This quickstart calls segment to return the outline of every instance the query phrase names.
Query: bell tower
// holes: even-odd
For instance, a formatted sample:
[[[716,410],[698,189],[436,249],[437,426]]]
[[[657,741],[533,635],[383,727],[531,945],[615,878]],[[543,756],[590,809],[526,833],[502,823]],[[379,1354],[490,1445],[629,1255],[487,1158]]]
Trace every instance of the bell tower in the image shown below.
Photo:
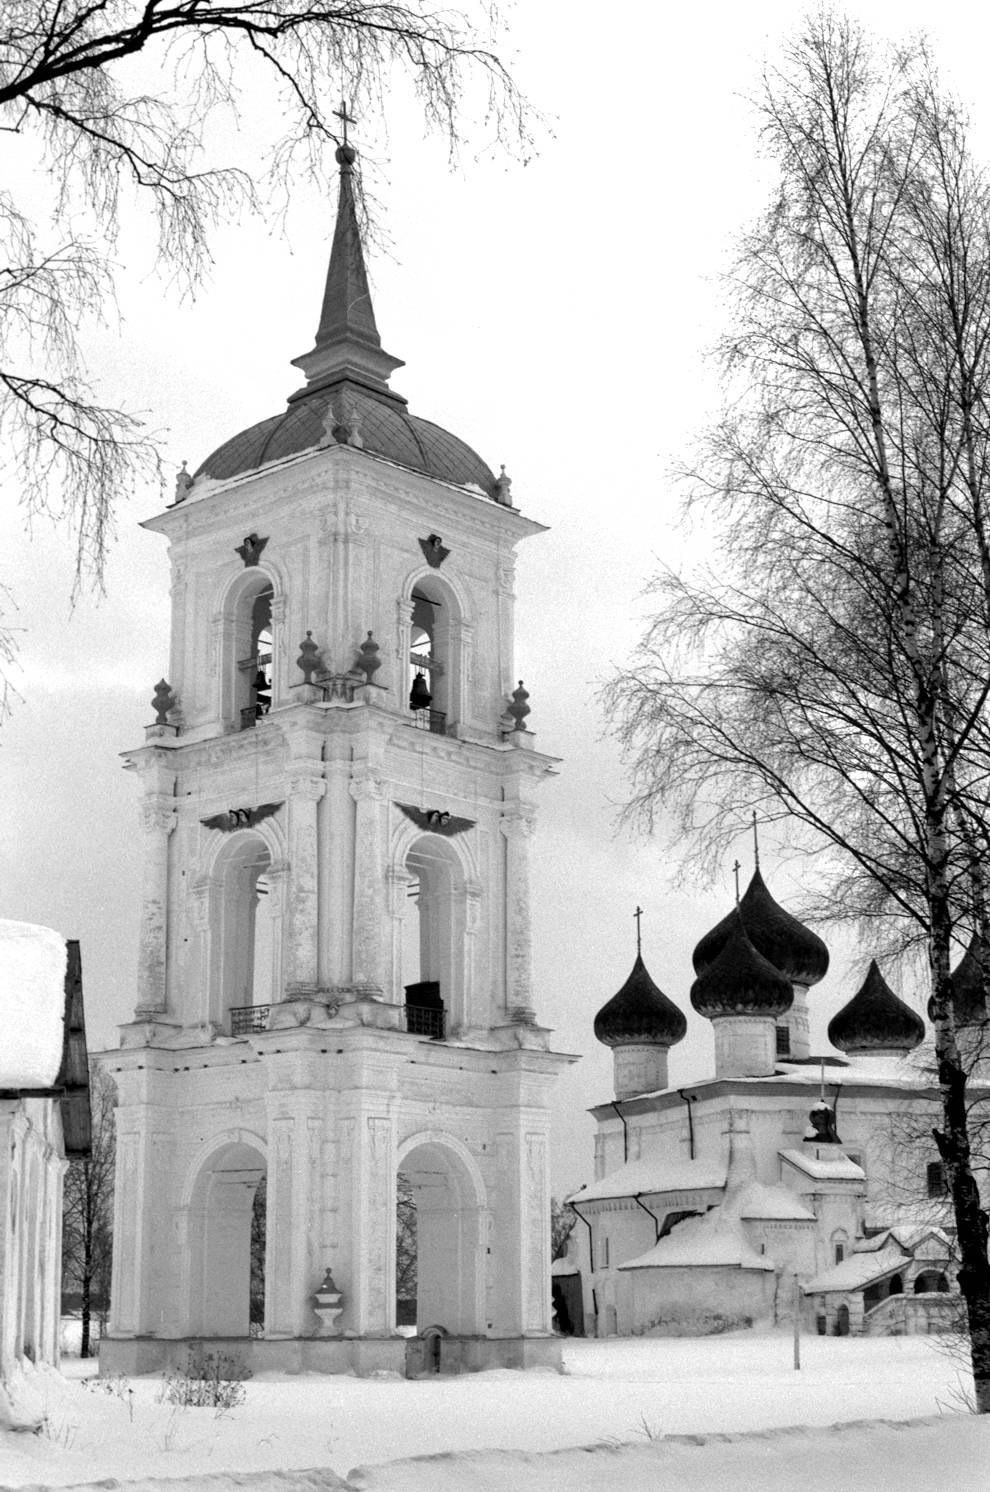
[[[401,1371],[408,1347],[397,1326],[396,1267],[396,1188],[416,1203],[415,1325],[441,1341],[441,1363],[454,1367],[558,1365],[559,1347],[550,1330],[548,1100],[554,1075],[573,1058],[553,1052],[535,1013],[531,974],[529,857],[537,787],[553,767],[526,726],[528,695],[513,673],[514,547],[543,529],[513,506],[510,483],[454,435],[411,413],[389,380],[401,363],[382,349],[368,287],[352,192],[353,148],[341,146],[338,214],[315,346],[294,361],[306,378],[282,412],[232,438],[177,483],[175,502],[145,525],[169,540],[173,603],[169,676],[155,687],[155,722],[126,762],[141,781],[145,871],[136,1010],[106,1062],[119,1087],[113,1307],[100,1358],[103,1371],[148,1371],[184,1358],[189,1343],[221,1344],[257,1370]],[[252,1282],[252,1218],[257,1239],[264,1197],[264,1290]]]

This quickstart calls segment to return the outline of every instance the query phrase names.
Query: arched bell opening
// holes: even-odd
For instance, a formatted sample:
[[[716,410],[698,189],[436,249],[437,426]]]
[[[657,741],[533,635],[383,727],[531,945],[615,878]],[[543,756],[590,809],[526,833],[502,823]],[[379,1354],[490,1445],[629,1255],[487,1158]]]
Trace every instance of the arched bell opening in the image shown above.
[[[484,1211],[479,1182],[455,1148],[441,1139],[417,1143],[399,1158],[395,1202],[397,1241],[394,1321],[415,1327],[418,1334],[430,1327],[441,1327],[450,1335],[484,1335]]]
[[[462,608],[452,588],[434,573],[416,578],[407,593],[409,610],[408,634],[403,645],[406,652],[406,703],[416,725],[435,734],[446,734],[462,716],[465,665]]]
[[[252,727],[269,712],[277,688],[276,669],[277,640],[275,626],[276,591],[272,577],[261,570],[253,570],[238,579],[228,591],[221,607],[223,660],[221,671],[221,716],[228,729],[241,730]]]
[[[404,995],[407,1031],[439,1040],[466,1023],[465,998],[465,931],[466,897],[464,872],[455,850],[442,838],[427,835],[416,841],[406,856],[404,867],[407,889],[407,905],[403,919],[400,980]]]
[[[264,1157],[256,1147],[246,1141],[234,1141],[213,1153],[203,1164],[192,1189],[187,1230],[189,1265],[188,1335],[196,1337],[245,1337],[259,1333],[257,1325],[252,1334],[252,1318],[263,1317],[263,1302],[252,1301],[252,1277],[254,1273],[254,1295],[258,1290],[258,1271],[252,1268],[252,1257],[257,1248],[258,1220],[256,1200],[266,1169]],[[260,1284],[263,1293],[263,1265]]]
[[[220,857],[214,870],[215,934],[211,978],[211,1019],[223,1030],[235,1036],[266,1028],[268,1011],[276,988],[279,952],[277,934],[280,910],[277,904],[277,883],[273,880],[271,854],[265,841],[256,833],[238,833]]]

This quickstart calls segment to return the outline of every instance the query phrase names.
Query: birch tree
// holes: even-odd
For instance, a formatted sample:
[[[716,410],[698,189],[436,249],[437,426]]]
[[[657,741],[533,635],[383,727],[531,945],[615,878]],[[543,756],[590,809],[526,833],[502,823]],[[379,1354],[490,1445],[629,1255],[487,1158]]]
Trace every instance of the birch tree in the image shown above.
[[[715,562],[691,577],[665,572],[656,582],[660,606],[635,660],[612,684],[606,699],[633,766],[637,793],[631,810],[650,822],[661,812],[718,854],[755,812],[799,825],[803,849],[817,851],[819,909],[872,931],[893,930],[900,948],[924,948],[941,1107],[933,1135],[947,1172],[957,1235],[978,1409],[990,1412],[990,1268],[987,1261],[987,1219],[974,1178],[967,1112],[967,1070],[956,1039],[949,978],[954,949],[988,933],[982,869],[990,835],[988,694],[990,690],[990,550],[986,527],[990,391],[990,190],[970,153],[964,115],[942,89],[926,48],[882,48],[845,20],[826,13],[807,23],[778,68],[768,71],[759,103],[764,143],[778,170],[775,194],[758,224],[744,237],[731,277],[734,319],[722,346],[726,409],[686,473],[689,500],[710,526]]]

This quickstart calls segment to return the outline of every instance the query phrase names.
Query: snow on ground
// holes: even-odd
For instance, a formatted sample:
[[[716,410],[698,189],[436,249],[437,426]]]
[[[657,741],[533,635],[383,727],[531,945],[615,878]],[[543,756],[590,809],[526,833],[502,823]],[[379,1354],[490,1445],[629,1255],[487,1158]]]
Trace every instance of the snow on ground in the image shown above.
[[[246,1383],[245,1403],[217,1419],[210,1410],[181,1409],[158,1401],[159,1378],[112,1382],[89,1379],[90,1364],[66,1361],[64,1376],[40,1370],[31,1379],[48,1415],[46,1429],[38,1436],[8,1435],[0,1439],[0,1488],[78,1486],[113,1477],[149,1491],[184,1477],[188,1486],[222,1492],[234,1487],[283,1489],[350,1486],[372,1492],[542,1491],[576,1488],[591,1492],[676,1486],[681,1489],[782,1489],[923,1488],[931,1492],[988,1484],[990,1422],[959,1414],[960,1367],[928,1338],[805,1338],[800,1372],[792,1368],[790,1338],[782,1333],[741,1333],[722,1337],[567,1342],[564,1375],[500,1371],[438,1379],[260,1376]],[[825,1429],[838,1421],[888,1421]]]

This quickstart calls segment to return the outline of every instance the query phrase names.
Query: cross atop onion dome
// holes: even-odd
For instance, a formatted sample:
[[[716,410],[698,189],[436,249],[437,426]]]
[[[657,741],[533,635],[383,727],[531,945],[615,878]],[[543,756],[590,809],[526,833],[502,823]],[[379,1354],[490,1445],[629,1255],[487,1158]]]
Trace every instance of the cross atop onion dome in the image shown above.
[[[830,1021],[827,1032],[829,1041],[839,1049],[848,1053],[904,1054],[918,1046],[924,1038],[925,1028],[922,1019],[890,989],[873,959],[862,985],[855,995]]]
[[[825,942],[781,907],[769,892],[757,867],[738,905],[698,942],[693,955],[694,972],[700,975],[716,961],[732,936],[739,917],[754,949],[788,980],[805,986],[815,984],[823,978],[828,969],[829,955]]]
[[[696,1011],[710,1019],[731,1015],[776,1017],[786,1012],[794,1002],[791,982],[755,945],[748,934],[740,904],[726,920],[726,934],[714,959],[704,961],[690,992],[691,1003]],[[694,964],[698,967],[697,949]],[[707,937],[713,939],[715,930]]]

